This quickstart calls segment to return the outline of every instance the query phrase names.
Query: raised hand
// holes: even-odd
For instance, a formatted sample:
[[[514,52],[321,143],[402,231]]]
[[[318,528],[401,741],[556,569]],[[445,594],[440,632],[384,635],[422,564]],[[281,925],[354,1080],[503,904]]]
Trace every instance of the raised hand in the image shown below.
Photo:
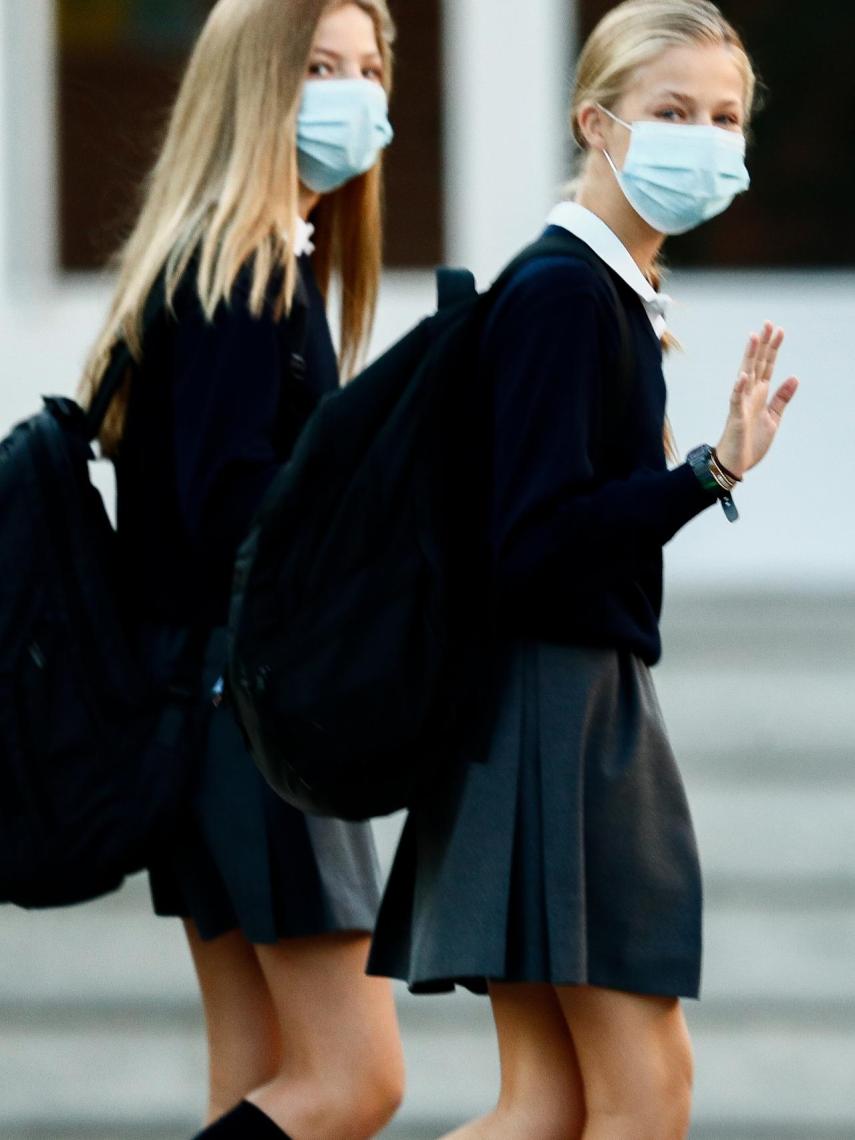
[[[770,400],[770,388],[779,351],[784,339],[784,331],[768,321],[760,334],[753,334],[749,340],[739,377],[732,393],[729,414],[721,440],[716,449],[721,464],[730,472],[740,478],[762,460],[772,445],[785,410],[798,389],[799,382],[794,376],[785,381]]]

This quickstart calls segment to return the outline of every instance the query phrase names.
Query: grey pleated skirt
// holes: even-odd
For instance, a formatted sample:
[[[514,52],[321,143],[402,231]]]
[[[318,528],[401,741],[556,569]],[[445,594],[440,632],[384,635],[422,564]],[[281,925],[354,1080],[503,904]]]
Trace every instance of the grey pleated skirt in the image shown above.
[[[624,652],[527,642],[511,647],[498,665],[486,726],[473,758],[454,763],[415,804],[405,826],[380,911],[369,962],[369,973],[403,979],[413,992],[439,992],[461,985],[483,994],[489,981],[595,986],[642,994],[697,997],[700,984],[702,888],[695,838],[683,785],[667,737],[649,671],[639,659]]]
[[[230,708],[225,704],[212,712],[200,747],[183,814],[173,841],[148,868],[155,913],[162,916],[192,919],[202,938],[209,941],[231,930],[240,930],[253,944],[273,944],[281,939],[347,931],[368,932],[373,929],[380,897],[379,869],[370,825],[307,817],[277,797],[256,769]],[[204,681],[208,692],[222,671],[225,658],[224,635],[216,634],[209,648]]]

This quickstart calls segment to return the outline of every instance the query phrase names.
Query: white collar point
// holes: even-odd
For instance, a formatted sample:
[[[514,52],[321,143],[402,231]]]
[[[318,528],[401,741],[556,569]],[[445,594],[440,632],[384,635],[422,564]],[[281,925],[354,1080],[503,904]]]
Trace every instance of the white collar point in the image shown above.
[[[672,299],[667,295],[656,291],[647,279],[629,252],[611,228],[593,212],[575,202],[562,202],[554,208],[548,218],[548,224],[562,227],[587,244],[641,299],[656,334],[661,337],[667,329],[667,312]]]

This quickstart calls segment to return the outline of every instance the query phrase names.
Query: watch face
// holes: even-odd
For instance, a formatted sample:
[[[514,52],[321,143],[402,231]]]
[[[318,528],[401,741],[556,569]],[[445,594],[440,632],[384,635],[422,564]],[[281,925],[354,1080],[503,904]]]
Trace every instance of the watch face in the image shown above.
[[[712,455],[712,448],[706,444],[702,444],[692,450],[687,457],[687,462],[693,466],[703,464],[707,464]]]
[[[704,489],[720,495],[721,489],[710,469],[710,460],[712,456],[712,448],[708,445],[701,445],[691,451],[687,457],[687,461]]]

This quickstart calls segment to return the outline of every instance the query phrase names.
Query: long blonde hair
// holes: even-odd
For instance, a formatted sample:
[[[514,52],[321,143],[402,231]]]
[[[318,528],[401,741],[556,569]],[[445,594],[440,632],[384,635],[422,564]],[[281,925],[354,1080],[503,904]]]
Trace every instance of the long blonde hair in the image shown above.
[[[115,343],[124,338],[137,362],[142,358],[143,316],[146,300],[163,273],[168,304],[195,255],[199,258],[195,281],[202,306],[209,320],[221,302],[227,301],[241,268],[251,262],[253,271],[249,305],[255,315],[262,311],[274,274],[281,272],[282,285],[276,308],[280,315],[290,309],[298,276],[294,244],[287,237],[296,231],[299,197],[296,127],[302,89],[318,24],[325,13],[352,1],[371,16],[376,28],[387,91],[391,89],[394,30],[386,0],[218,0],[191,55],[167,129],[163,147],[148,180],[139,219],[117,257],[118,279],[108,318],[87,363],[79,394],[87,406],[96,394]],[[379,285],[382,253],[382,162],[371,171],[324,200],[315,211],[315,259],[321,290],[326,297],[334,272],[342,279],[341,362],[345,374],[355,369],[372,326]],[[130,388],[128,380],[111,407],[100,436],[105,453],[115,455],[122,438]]]

